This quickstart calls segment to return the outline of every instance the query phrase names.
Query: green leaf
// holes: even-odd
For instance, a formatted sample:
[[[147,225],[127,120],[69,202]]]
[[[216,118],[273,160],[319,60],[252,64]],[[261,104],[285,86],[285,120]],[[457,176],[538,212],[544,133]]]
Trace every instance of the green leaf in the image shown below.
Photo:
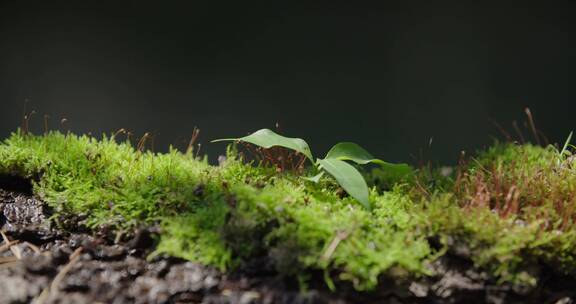
[[[385,164],[385,162],[379,159],[374,158],[370,153],[360,146],[354,143],[350,142],[342,142],[333,146],[324,159],[330,159],[349,160],[362,165],[370,163]]]
[[[396,164],[384,162],[381,166],[382,169],[387,172],[388,175],[392,177],[396,180],[400,180],[413,177],[414,173],[414,168],[411,166],[407,164],[403,163]]]
[[[565,155],[568,150],[567,150],[570,144],[571,139],[573,135],[573,130],[569,135],[565,142],[565,143],[562,149],[559,154],[561,157]]]
[[[412,167],[404,163],[397,164],[389,163],[373,157],[370,153],[360,146],[351,142],[342,142],[333,146],[326,156],[326,159],[331,159],[348,160],[363,165],[370,163],[374,163],[380,165],[385,170],[389,172],[389,173],[398,177],[403,177],[412,175],[414,171]]]
[[[344,190],[367,208],[370,209],[369,192],[368,187],[363,177],[358,170],[351,165],[342,160],[336,159],[318,159],[318,162],[323,169],[333,176]]]
[[[321,177],[323,176],[325,172],[323,171],[320,172],[320,173],[314,176],[310,177],[302,177],[302,179],[313,182],[313,183],[317,183],[319,182]]]
[[[406,164],[385,164],[373,169],[372,169],[369,180],[373,181],[377,185],[386,189],[391,189],[395,184],[413,181],[415,177],[415,173],[414,169],[410,166]]]
[[[298,152],[303,154],[313,163],[313,159],[311,151],[307,143],[303,139],[286,137],[280,135],[268,129],[261,129],[247,136],[239,138],[231,138],[214,140],[211,142],[228,141],[242,141],[250,143],[267,149],[276,146],[287,148]]]

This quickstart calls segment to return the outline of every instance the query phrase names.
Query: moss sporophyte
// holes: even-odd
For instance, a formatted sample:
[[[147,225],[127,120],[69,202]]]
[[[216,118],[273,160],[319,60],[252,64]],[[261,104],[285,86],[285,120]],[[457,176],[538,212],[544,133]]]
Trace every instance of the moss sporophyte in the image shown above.
[[[165,154],[136,148],[128,141],[119,141],[111,136],[95,137],[49,132],[42,136],[17,132],[0,144],[0,175],[26,178],[32,181],[34,195],[51,207],[53,224],[65,226],[59,219],[72,216],[84,219],[77,224],[93,230],[103,226],[121,232],[145,225],[160,225],[155,254],[165,254],[225,269],[242,267],[255,258],[265,257],[279,274],[307,279],[314,273],[322,272],[327,283],[350,282],[359,290],[375,288],[386,277],[419,277],[433,275],[435,270],[429,266],[437,259],[456,252],[495,281],[536,284],[539,277],[532,269],[543,267],[573,278],[576,267],[576,198],[576,158],[569,156],[570,144],[563,150],[530,145],[497,144],[455,170],[455,176],[443,176],[434,170],[416,169],[411,180],[393,179],[393,171],[355,144],[343,143],[336,145],[321,159],[315,159],[304,141],[282,137],[269,131],[260,131],[241,140],[267,148],[276,145],[298,151],[312,166],[303,172],[308,178],[287,171],[279,175],[277,168],[245,163],[231,144],[226,159],[214,167],[191,151],[180,152],[172,148]],[[354,166],[373,162],[378,167],[361,177]],[[351,196],[339,195],[338,190],[341,185]],[[294,165],[286,168],[297,168],[301,158],[295,158]],[[386,180],[386,191],[376,187]],[[335,178],[317,177],[322,172]],[[358,204],[357,200],[366,203],[367,209]]]

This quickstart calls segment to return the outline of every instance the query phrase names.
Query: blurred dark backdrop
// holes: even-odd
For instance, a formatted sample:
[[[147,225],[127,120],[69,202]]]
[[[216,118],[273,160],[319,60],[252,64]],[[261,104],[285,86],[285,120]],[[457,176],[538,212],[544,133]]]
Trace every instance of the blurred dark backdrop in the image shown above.
[[[279,122],[286,135],[305,137],[319,156],[338,140],[353,140],[382,158],[391,161],[412,161],[422,148],[425,158],[453,164],[461,150],[473,151],[491,142],[499,133],[489,120],[494,120],[511,130],[511,121],[524,119],[523,107],[531,107],[539,128],[554,141],[562,141],[575,126],[573,120],[575,105],[576,38],[575,9],[566,2],[549,1],[530,6],[529,2],[501,2],[494,6],[458,2],[441,4],[435,1],[409,2],[373,6],[357,1],[348,3],[296,4],[285,1],[226,2],[118,1],[0,1],[0,136],[5,137],[19,125],[25,100],[29,100],[27,109],[51,115],[50,128],[58,128],[60,118],[66,117],[72,131],[100,133],[127,128],[139,134],[150,131],[157,135],[156,147],[185,146],[194,126],[202,130],[200,139],[213,159],[224,150],[224,144],[208,144],[209,139],[242,135]],[[32,128],[38,132],[43,130],[42,114],[32,120]]]

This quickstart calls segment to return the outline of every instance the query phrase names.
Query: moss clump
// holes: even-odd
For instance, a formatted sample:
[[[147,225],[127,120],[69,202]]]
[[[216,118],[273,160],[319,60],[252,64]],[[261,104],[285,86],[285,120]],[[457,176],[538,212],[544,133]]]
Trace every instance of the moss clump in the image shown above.
[[[431,235],[450,236],[452,241],[464,242],[471,251],[470,256],[477,266],[486,268],[501,281],[523,281],[532,284],[536,283],[535,273],[543,266],[564,274],[574,273],[576,263],[576,230],[574,224],[576,217],[575,201],[576,195],[576,171],[574,159],[561,157],[556,149],[551,146],[545,148],[529,145],[498,144],[479,154],[457,177],[450,198],[432,200],[425,209],[423,219],[431,229]]]
[[[226,268],[236,266],[256,255],[268,254],[280,271],[288,275],[299,275],[309,269],[322,269],[339,273],[339,278],[353,281],[359,289],[374,286],[381,274],[396,266],[416,274],[427,273],[423,263],[431,253],[425,238],[412,232],[409,210],[412,203],[400,190],[381,195],[371,193],[376,206],[372,212],[366,210],[349,197],[341,198],[335,193],[336,185],[327,179],[316,185],[289,174],[278,175],[273,169],[245,165],[230,152],[227,163],[217,167],[208,165],[206,161],[172,150],[167,154],[137,151],[128,142],[118,143],[112,138],[105,137],[100,140],[90,137],[55,132],[42,136],[14,134],[0,146],[0,173],[16,175],[35,179],[34,193],[44,200],[60,214],[85,214],[85,224],[90,227],[105,225],[124,230],[142,224],[160,223],[163,229],[157,253],[165,253]],[[337,237],[344,233],[348,235],[333,248],[327,252]]]
[[[85,225],[93,228],[104,225],[120,230],[157,223],[162,227],[157,251],[227,269],[240,266],[254,258],[263,256],[270,260],[280,273],[305,279],[312,271],[323,271],[330,287],[334,280],[351,281],[357,289],[372,289],[385,275],[425,276],[433,273],[427,265],[439,256],[453,249],[457,241],[470,249],[470,259],[478,266],[488,270],[495,277],[504,281],[520,280],[536,283],[526,271],[535,261],[546,263],[562,272],[574,267],[575,232],[569,198],[575,184],[571,159],[559,159],[553,150],[529,146],[498,146],[481,155],[471,166],[461,168],[456,179],[444,178],[441,183],[405,181],[397,184],[386,178],[387,193],[373,189],[370,195],[375,208],[367,211],[351,198],[338,195],[338,186],[328,178],[315,185],[289,173],[279,173],[269,168],[245,164],[230,150],[227,161],[218,167],[173,149],[167,154],[137,151],[127,142],[117,142],[109,136],[99,140],[92,137],[53,132],[43,136],[14,134],[0,146],[0,174],[10,174],[34,179],[34,193],[48,203],[58,215],[85,214]],[[531,181],[517,187],[509,202],[506,193],[519,181]],[[441,239],[442,248],[431,246],[429,239]],[[563,205],[563,212],[547,210],[555,205]],[[492,166],[500,174],[487,173]]]
[[[117,143],[111,138],[106,137],[100,140],[87,136],[64,135],[56,132],[43,136],[24,136],[13,134],[0,148],[0,172],[36,179],[33,191],[58,211],[87,214],[87,225],[92,227],[104,224],[118,227],[134,225],[140,222],[154,221],[160,217],[178,214],[180,210],[193,208],[202,201],[195,193],[195,187],[203,183],[202,179],[209,177],[205,172],[210,168],[206,162],[193,160],[191,156],[179,153],[174,150],[167,154],[144,153],[137,151],[127,143]]]

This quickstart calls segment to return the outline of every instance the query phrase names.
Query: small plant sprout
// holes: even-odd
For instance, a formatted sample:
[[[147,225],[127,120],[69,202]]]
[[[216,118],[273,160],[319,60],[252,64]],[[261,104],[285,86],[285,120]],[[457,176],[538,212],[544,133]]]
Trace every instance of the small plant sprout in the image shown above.
[[[571,156],[571,154],[569,150],[567,149],[570,147],[574,147],[574,146],[570,144],[573,134],[573,130],[568,136],[564,144],[562,149],[559,152],[559,159],[560,161],[567,157]]]
[[[324,158],[319,158],[315,160],[310,149],[308,144],[303,139],[286,137],[278,134],[268,129],[261,129],[245,137],[235,138],[219,139],[211,142],[230,141],[239,141],[249,143],[265,149],[270,149],[276,147],[281,147],[289,149],[302,154],[312,163],[318,172],[315,176],[303,178],[316,184],[322,177],[326,173],[330,174],[347,193],[358,201],[366,208],[370,209],[369,192],[368,186],[362,174],[352,165],[347,162],[352,162],[359,165],[365,165],[371,163],[381,165],[385,168],[392,170],[397,168],[404,170],[408,165],[398,165],[390,164],[375,158],[363,148],[356,144],[351,142],[344,142],[334,145],[329,151]]]

